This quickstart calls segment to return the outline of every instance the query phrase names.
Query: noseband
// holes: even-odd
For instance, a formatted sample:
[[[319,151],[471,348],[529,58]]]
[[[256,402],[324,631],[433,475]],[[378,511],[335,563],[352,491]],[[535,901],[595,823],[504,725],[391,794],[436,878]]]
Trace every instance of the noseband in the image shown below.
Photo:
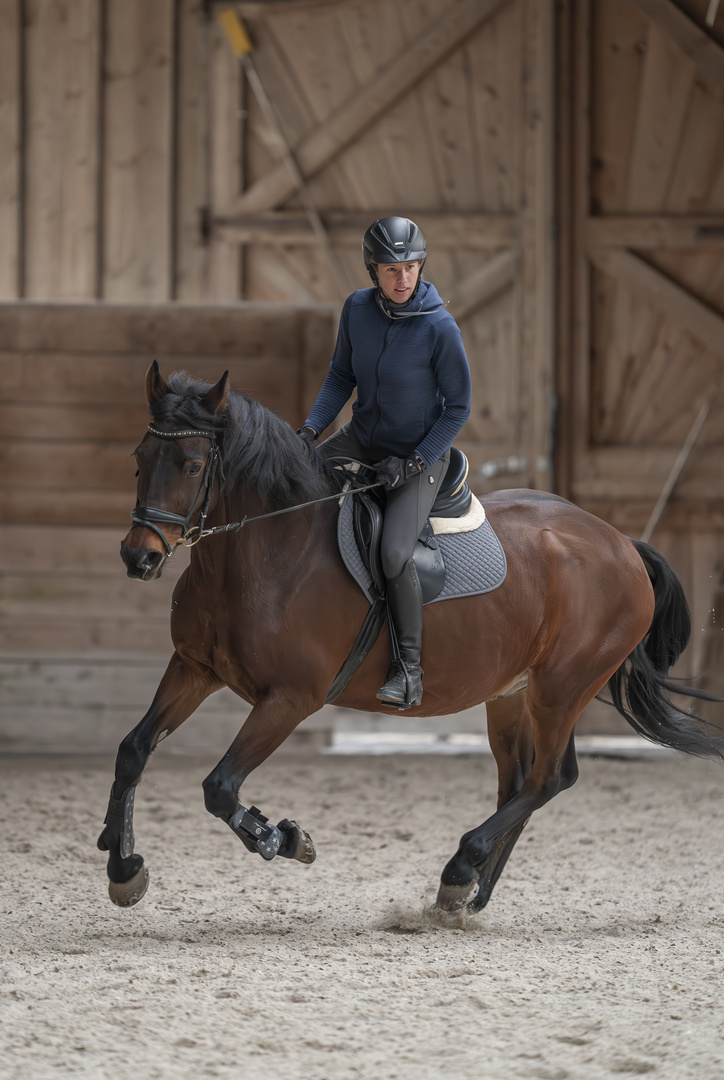
[[[131,513],[132,520],[135,524],[151,529],[160,537],[164,545],[167,558],[171,556],[176,545],[192,546],[202,538],[206,518],[208,514],[215,480],[217,475],[223,476],[221,452],[217,442],[217,433],[213,431],[192,429],[188,430],[162,431],[149,424],[146,430],[152,435],[166,439],[177,439],[189,437],[201,437],[210,440],[210,448],[206,461],[206,465],[197,496],[187,515],[183,515],[150,506],[136,506]],[[182,535],[172,545],[156,523],[177,525],[183,529]],[[199,498],[199,494],[205,489],[206,493],[199,517],[195,525],[189,523]]]

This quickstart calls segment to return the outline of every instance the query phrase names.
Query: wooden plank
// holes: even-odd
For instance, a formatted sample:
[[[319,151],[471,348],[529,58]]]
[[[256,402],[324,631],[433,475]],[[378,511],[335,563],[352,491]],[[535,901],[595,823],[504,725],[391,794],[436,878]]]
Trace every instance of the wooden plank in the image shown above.
[[[480,204],[491,213],[516,213],[520,206],[521,179],[519,166],[521,150],[524,71],[524,52],[522,39],[525,18],[520,0],[500,9],[484,28],[465,44],[463,52],[467,62],[471,89],[470,122],[470,156],[476,172]]]
[[[501,292],[514,284],[521,259],[519,250],[506,250],[496,254],[476,271],[464,277],[448,291],[450,311],[458,323],[472,315]]]
[[[343,194],[347,206],[383,206],[403,207],[409,216],[416,217],[419,208],[441,206],[441,195],[436,167],[432,167],[429,119],[426,104],[428,79],[423,81],[417,92],[397,99],[372,128],[368,129],[347,148],[340,159],[344,169],[344,180],[352,173],[358,183]],[[347,62],[355,74],[359,87],[366,86],[398,58],[419,35],[420,26],[431,21],[435,14],[429,7],[421,14],[419,4],[413,2],[402,5],[378,4],[372,19],[367,6],[347,5],[337,20],[346,44]],[[405,169],[400,169],[399,147],[405,145]],[[409,139],[410,131],[425,132],[420,139]],[[316,192],[316,182],[309,189]]]
[[[628,536],[640,536],[654,504],[651,499],[624,498],[616,494],[603,498],[589,497],[581,480],[576,501],[581,508],[606,521]],[[709,532],[720,537],[724,534],[724,510],[720,504],[679,496],[674,503],[669,503],[666,509],[663,525],[667,530],[693,534]],[[657,535],[655,544],[660,543]]]
[[[0,429],[6,438],[23,439],[32,438],[39,432],[44,440],[77,439],[80,434],[89,439],[104,439],[137,441],[148,422],[148,410],[146,406],[134,406],[115,404],[76,405],[51,402],[27,404],[15,402],[11,404],[0,404]]]
[[[247,303],[230,306],[171,304],[137,305],[85,304],[0,304],[0,347],[7,352],[72,352],[82,354],[149,355],[182,355],[187,358],[194,354],[226,354],[232,357],[262,357],[291,353],[298,338],[299,320],[305,306],[262,303]],[[320,305],[334,319],[335,305]]]
[[[589,216],[584,223],[585,243],[592,247],[625,247],[639,249],[667,249],[692,248],[704,245],[717,249],[724,246],[724,214],[632,215]]]
[[[82,613],[76,618],[70,617],[50,622],[42,617],[35,619],[28,617],[0,620],[0,656],[70,656],[74,657],[97,656],[113,659],[121,655],[169,657],[172,651],[168,619],[134,618],[129,619],[99,618],[86,618]]]
[[[530,486],[548,490],[552,485],[553,424],[554,419],[553,360],[554,339],[553,310],[554,301],[553,196],[555,143],[554,123],[554,5],[552,0],[528,0],[525,10],[524,69],[526,73],[523,128],[522,258],[519,292],[521,307],[520,352],[522,368],[520,421],[521,429],[520,449],[529,462]]]
[[[242,121],[240,116],[242,97],[242,79],[240,63],[231,50],[220,26],[214,19],[207,28],[207,62],[210,75],[209,125],[208,166],[208,183],[211,209],[234,202],[242,188]],[[238,246],[212,231],[209,262],[207,298],[215,302],[237,301],[242,297],[242,253]]]
[[[117,528],[106,525],[102,527],[2,524],[0,528],[0,564],[6,574],[22,573],[48,576],[87,575],[104,576],[124,572],[119,553],[120,542],[124,533]],[[188,549],[176,549],[163,571],[163,588],[174,583],[188,564],[190,555]]]
[[[291,13],[313,12],[325,5],[338,5],[340,0],[242,0],[236,5],[243,17],[265,19],[270,16],[279,15],[285,16]],[[214,6],[228,6],[228,0],[211,0]]]
[[[10,488],[52,488],[59,493],[65,489],[104,489],[131,491],[135,489],[135,464],[130,457],[128,441],[119,442],[103,440],[36,441],[26,440],[15,442],[0,440],[0,477],[11,480]],[[7,484],[0,484],[5,491]]]
[[[135,486],[121,491],[65,489],[61,496],[56,488],[37,488],[2,487],[2,515],[0,522],[8,524],[67,525],[84,525],[99,526],[112,524],[123,530],[119,535],[119,542],[130,526],[130,511],[135,502]]]
[[[555,209],[557,221],[557,253],[555,271],[557,280],[555,313],[557,362],[556,367],[556,436],[554,448],[554,491],[568,491],[572,463],[567,452],[566,426],[562,418],[569,414],[571,406],[571,371],[573,355],[572,325],[573,309],[572,301],[573,209],[574,175],[573,119],[575,114],[573,56],[573,21],[570,1],[566,0],[558,9],[556,41],[557,55],[556,109],[557,143]]]
[[[570,394],[565,411],[561,415],[561,439],[569,465],[567,486],[557,488],[560,493],[570,498],[574,477],[581,468],[582,457],[589,442],[588,422],[590,403],[591,305],[590,265],[583,241],[583,223],[590,214],[590,169],[591,147],[590,113],[592,96],[590,35],[591,31],[591,0],[572,5],[573,37],[573,93],[572,138],[573,150],[572,207],[571,300],[572,322],[571,327]]]
[[[267,36],[275,41],[279,59],[290,72],[294,82],[299,89],[296,109],[303,110],[304,132],[298,125],[285,132],[290,147],[298,146],[301,140],[329,118],[337,103],[353,100],[368,84],[357,77],[342,24],[346,19],[335,10],[321,9],[301,16],[293,15],[265,28]],[[368,192],[369,163],[363,163],[361,174],[357,170],[356,147],[349,146],[350,154],[335,155],[300,199],[304,206],[334,206],[342,208],[360,205]],[[292,151],[284,165],[291,180],[301,188],[296,152]],[[392,195],[388,177],[383,175],[380,184],[385,200]],[[278,68],[273,82],[266,82],[267,91],[278,85]],[[278,149],[274,156],[279,163],[280,157]]]
[[[100,87],[100,8],[96,0],[81,0],[68,6],[30,0],[26,33],[27,95],[26,118],[27,147],[25,165],[25,296],[43,299],[90,299],[96,295],[98,276],[98,143]]]
[[[665,206],[665,199],[675,165],[690,98],[696,78],[696,65],[678,50],[669,37],[654,24],[649,30],[645,63],[637,109],[636,129],[629,162],[625,210],[632,212],[658,212]]]
[[[647,19],[627,0],[607,0],[592,5],[589,39],[586,46],[590,55],[591,70],[590,107],[590,203],[596,212],[622,212],[627,209],[627,185],[631,152],[635,137],[638,103],[641,92],[641,81],[646,59]]]
[[[295,159],[303,177],[308,178],[316,174],[389,108],[389,104],[410,91],[470,34],[497,10],[506,0],[457,0],[454,6],[407,50],[399,61],[362,91],[336,109],[328,119],[293,149]],[[282,164],[254,182],[227,210],[219,209],[221,214],[251,214],[275,207],[293,195],[300,185],[290,177],[287,167]]]
[[[304,319],[300,393],[299,425],[303,422],[309,414],[328,370],[336,339],[336,329],[325,316],[321,317],[311,308]]]
[[[112,300],[168,300],[171,294],[171,240],[172,206],[171,167],[174,3],[170,0],[156,0],[151,5],[143,0],[129,0],[107,5],[107,40],[104,127],[104,160],[102,297]]]
[[[472,93],[469,76],[469,59],[465,47],[457,49],[438,63],[417,88],[414,96],[423,104],[427,118],[426,128],[429,133],[426,151],[434,160],[434,169],[439,190],[437,205],[445,209],[460,211],[473,211],[480,205],[480,195],[474,159],[471,153]],[[483,32],[487,35],[491,29],[487,24]],[[467,39],[478,35],[472,30]]]
[[[598,268],[624,282],[641,294],[665,316],[683,324],[694,337],[720,356],[724,351],[724,317],[708,307],[666,276],[630,252],[612,249],[592,249],[590,253],[591,259]]]
[[[201,0],[178,0],[178,51],[175,110],[176,129],[174,181],[175,191],[175,263],[173,269],[173,298],[185,301],[199,301],[207,298],[209,285],[209,245],[202,237],[201,216],[204,207],[209,208],[210,194],[209,188],[208,133],[209,107],[207,21]]]
[[[712,91],[710,87],[698,79],[690,97],[690,106],[681,142],[666,199],[665,209],[676,214],[698,211],[710,205],[717,207],[716,202],[710,203],[712,178],[722,171],[724,164],[724,149],[720,135],[724,129],[724,101],[721,92]],[[717,223],[720,235],[720,240],[724,240],[724,215],[720,215]]]
[[[21,47],[21,8],[19,0],[0,0],[0,96],[0,145],[3,149],[0,159],[0,234],[2,241],[0,248],[0,299],[15,299],[20,295],[21,281],[21,193],[20,186],[22,153],[21,144],[21,84],[20,69]]]
[[[414,218],[425,235],[430,250],[447,248],[483,251],[516,242],[519,234],[517,218],[510,214],[451,213],[441,214],[415,211]],[[242,243],[275,244],[281,246],[310,247],[319,245],[320,241],[307,217],[294,209],[268,212],[252,218],[214,217],[214,226],[219,236]],[[324,209],[319,215],[333,245],[359,249],[361,236],[375,218],[393,215],[396,211],[391,208],[376,210],[344,212]]]
[[[634,4],[663,32],[676,44],[679,50],[692,60],[703,75],[720,88],[724,88],[724,51],[693,19],[689,18],[673,0],[633,0]]]
[[[16,619],[42,619],[62,627],[68,617],[106,619],[112,611],[112,618],[141,620],[147,618],[162,620],[169,617],[170,601],[168,590],[153,589],[154,583],[134,582],[127,578],[121,560],[117,559],[117,575],[92,577],[27,574],[0,575],[0,618],[10,623]]]
[[[641,446],[597,447],[587,451],[581,472],[573,485],[573,498],[577,503],[580,497],[593,498],[630,498],[650,500],[649,513],[652,508],[671,469],[680,446]],[[718,455],[696,454],[689,459],[673,501],[679,498],[700,499],[709,505],[724,497],[724,475]]]
[[[72,354],[0,354],[0,401],[21,402],[30,407],[39,404],[98,406],[101,412],[112,402],[117,406],[139,407],[144,401],[145,374],[153,354],[123,358],[121,363],[116,356],[77,357]],[[216,382],[225,369],[229,369],[232,388],[259,399],[270,407],[284,409],[289,401],[285,382],[295,380],[299,361],[299,341],[296,341],[294,355],[262,356],[257,360],[241,359],[222,354],[205,356],[192,362],[185,356],[159,356],[161,370],[166,377],[173,371],[190,369],[193,376],[207,382]],[[136,428],[133,438],[138,438],[142,429]]]

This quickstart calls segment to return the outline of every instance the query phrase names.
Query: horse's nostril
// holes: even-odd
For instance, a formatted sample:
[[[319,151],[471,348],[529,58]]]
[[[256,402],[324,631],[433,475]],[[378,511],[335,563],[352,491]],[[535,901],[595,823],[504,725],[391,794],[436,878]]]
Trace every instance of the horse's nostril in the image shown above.
[[[153,550],[135,549],[123,544],[121,548],[121,557],[127,568],[128,576],[134,578],[140,578],[147,580],[154,576],[160,576],[160,567],[164,560],[163,554]]]

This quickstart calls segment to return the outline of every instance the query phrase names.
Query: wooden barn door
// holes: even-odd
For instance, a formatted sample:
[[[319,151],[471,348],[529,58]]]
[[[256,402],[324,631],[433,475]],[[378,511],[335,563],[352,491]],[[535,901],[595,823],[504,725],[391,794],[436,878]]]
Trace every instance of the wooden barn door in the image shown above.
[[[408,0],[402,5],[379,0],[290,0],[284,3],[241,3],[236,6],[254,49],[237,63],[238,95],[228,77],[231,49],[217,63],[228,71],[212,104],[213,126],[227,130],[228,164],[217,176],[210,218],[213,243],[228,243],[228,274],[239,275],[240,292],[246,299],[315,303],[343,299],[351,290],[369,286],[361,258],[362,231],[379,215],[402,214],[415,218],[427,236],[430,254],[426,270],[460,325],[473,371],[474,409],[459,444],[468,453],[477,490],[506,486],[551,486],[552,320],[553,0]]]
[[[712,408],[664,514],[662,527],[687,532],[720,530],[724,524],[724,468],[724,393],[716,394],[724,363],[724,10],[713,29],[705,27],[706,2],[697,0],[582,0],[571,5],[574,32],[571,53],[576,59],[571,98],[573,163],[572,349],[560,474],[563,490],[579,503],[634,535],[640,535],[704,403]]]

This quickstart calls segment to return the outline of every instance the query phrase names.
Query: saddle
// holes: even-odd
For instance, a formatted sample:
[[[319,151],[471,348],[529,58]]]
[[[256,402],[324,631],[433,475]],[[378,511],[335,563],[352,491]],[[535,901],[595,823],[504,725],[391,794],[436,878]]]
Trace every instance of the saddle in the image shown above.
[[[375,490],[353,494],[353,519],[355,540],[378,594],[384,596],[386,589],[381,561],[380,546],[384,517],[384,500]],[[450,463],[441,488],[430,512],[430,518],[453,518],[465,516],[470,508],[472,495],[467,479],[469,464],[465,454],[457,448],[452,447]],[[443,554],[428,517],[412,553],[422,589],[423,605],[439,596],[445,584],[445,568]]]
[[[353,528],[357,548],[373,582],[372,603],[353,648],[328,691],[326,702],[330,703],[340,694],[362,663],[374,644],[387,617],[386,584],[381,561],[381,539],[384,517],[384,498],[375,491],[353,492]],[[463,452],[454,446],[451,451],[451,459],[440,491],[431,510],[430,518],[449,518],[462,517],[470,510],[472,493],[467,482],[469,464]],[[445,565],[442,551],[428,517],[416,544],[413,555],[422,590],[423,604],[429,603],[440,595],[445,585]],[[357,481],[365,479],[364,472],[374,472],[356,462],[358,471],[354,474]]]

